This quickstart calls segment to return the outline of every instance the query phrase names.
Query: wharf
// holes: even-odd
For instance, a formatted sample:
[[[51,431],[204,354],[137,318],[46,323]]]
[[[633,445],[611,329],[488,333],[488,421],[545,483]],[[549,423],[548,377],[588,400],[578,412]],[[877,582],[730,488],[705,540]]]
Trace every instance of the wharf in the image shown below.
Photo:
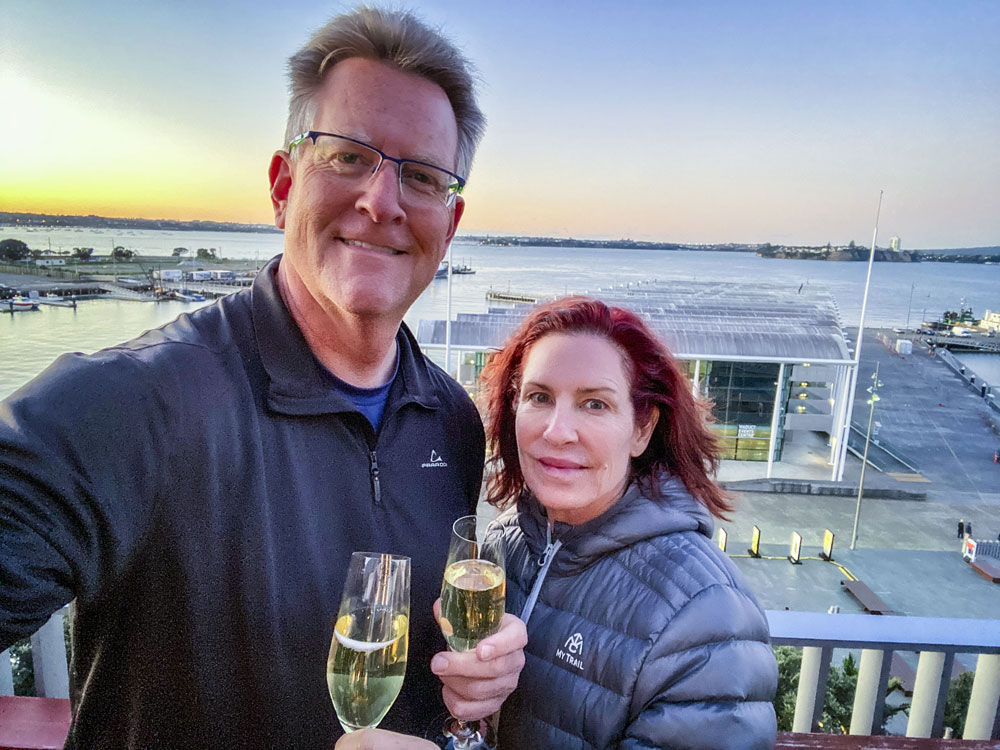
[[[490,289],[486,294],[486,300],[494,302],[500,302],[518,304],[527,304],[532,305],[549,300],[549,297],[531,295],[507,291],[502,291]]]

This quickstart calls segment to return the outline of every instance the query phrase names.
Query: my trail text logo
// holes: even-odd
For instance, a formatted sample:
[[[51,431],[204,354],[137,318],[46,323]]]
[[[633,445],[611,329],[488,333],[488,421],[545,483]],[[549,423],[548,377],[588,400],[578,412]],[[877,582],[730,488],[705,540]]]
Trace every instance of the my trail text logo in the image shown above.
[[[436,451],[432,449],[430,453],[430,461],[421,464],[421,468],[441,468],[449,466]]]
[[[557,658],[562,660],[579,670],[583,670],[584,666],[583,661],[578,656],[582,653],[583,647],[583,638],[581,633],[575,633],[566,640],[564,648],[557,648],[555,654]]]

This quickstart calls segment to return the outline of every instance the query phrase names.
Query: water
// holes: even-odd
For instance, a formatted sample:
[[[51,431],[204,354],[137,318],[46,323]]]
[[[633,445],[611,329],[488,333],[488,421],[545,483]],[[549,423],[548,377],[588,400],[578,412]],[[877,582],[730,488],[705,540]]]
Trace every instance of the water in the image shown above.
[[[453,248],[454,262],[470,264],[478,273],[453,277],[452,311],[484,312],[487,308],[485,295],[489,288],[547,295],[575,293],[652,278],[751,282],[759,281],[823,285],[833,293],[846,326],[858,324],[866,270],[866,264],[759,258],[750,253],[479,246],[457,240]],[[89,352],[128,339],[199,305],[179,302],[145,303],[97,300],[83,302],[75,309],[44,307],[41,311],[0,315],[0,398],[7,395],[65,351]],[[969,306],[978,314],[1000,307],[1000,266],[931,263],[917,264],[875,263],[865,325],[892,326],[915,325],[924,319],[937,319],[943,311]],[[0,238],[17,237],[35,248],[65,249],[82,246],[108,253],[113,242],[147,254],[169,255],[173,247],[215,247],[223,257],[265,260],[281,251],[283,237],[279,234],[81,230],[30,231],[3,226]],[[447,281],[437,280],[426,290],[407,315],[406,322],[415,328],[420,319],[444,319],[447,307]],[[980,376],[999,383],[1000,377],[990,378],[984,371]]]

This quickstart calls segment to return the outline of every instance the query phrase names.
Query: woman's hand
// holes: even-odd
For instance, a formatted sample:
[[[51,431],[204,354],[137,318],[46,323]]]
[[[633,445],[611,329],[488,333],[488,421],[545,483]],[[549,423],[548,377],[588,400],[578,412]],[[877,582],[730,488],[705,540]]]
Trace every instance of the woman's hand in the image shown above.
[[[335,750],[436,750],[437,746],[433,743],[427,740],[378,729],[366,729],[346,734],[339,739],[335,746]]]
[[[442,696],[447,707],[453,717],[464,720],[477,720],[494,714],[517,685],[519,675],[524,663],[523,650],[528,641],[525,624],[514,615],[505,614],[498,632],[480,642],[475,650],[461,653],[448,651],[436,654],[431,661],[431,669],[443,682]],[[440,598],[434,604],[435,619],[440,620]]]

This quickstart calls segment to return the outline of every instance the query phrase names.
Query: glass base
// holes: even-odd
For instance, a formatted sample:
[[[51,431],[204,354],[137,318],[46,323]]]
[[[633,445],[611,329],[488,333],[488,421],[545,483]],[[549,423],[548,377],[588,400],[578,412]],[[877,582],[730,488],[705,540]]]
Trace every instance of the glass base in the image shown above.
[[[467,731],[463,731],[462,724],[445,712],[440,715],[432,724],[424,738],[431,741],[444,750],[496,750],[497,746],[496,729],[488,719],[466,722],[464,726]]]

